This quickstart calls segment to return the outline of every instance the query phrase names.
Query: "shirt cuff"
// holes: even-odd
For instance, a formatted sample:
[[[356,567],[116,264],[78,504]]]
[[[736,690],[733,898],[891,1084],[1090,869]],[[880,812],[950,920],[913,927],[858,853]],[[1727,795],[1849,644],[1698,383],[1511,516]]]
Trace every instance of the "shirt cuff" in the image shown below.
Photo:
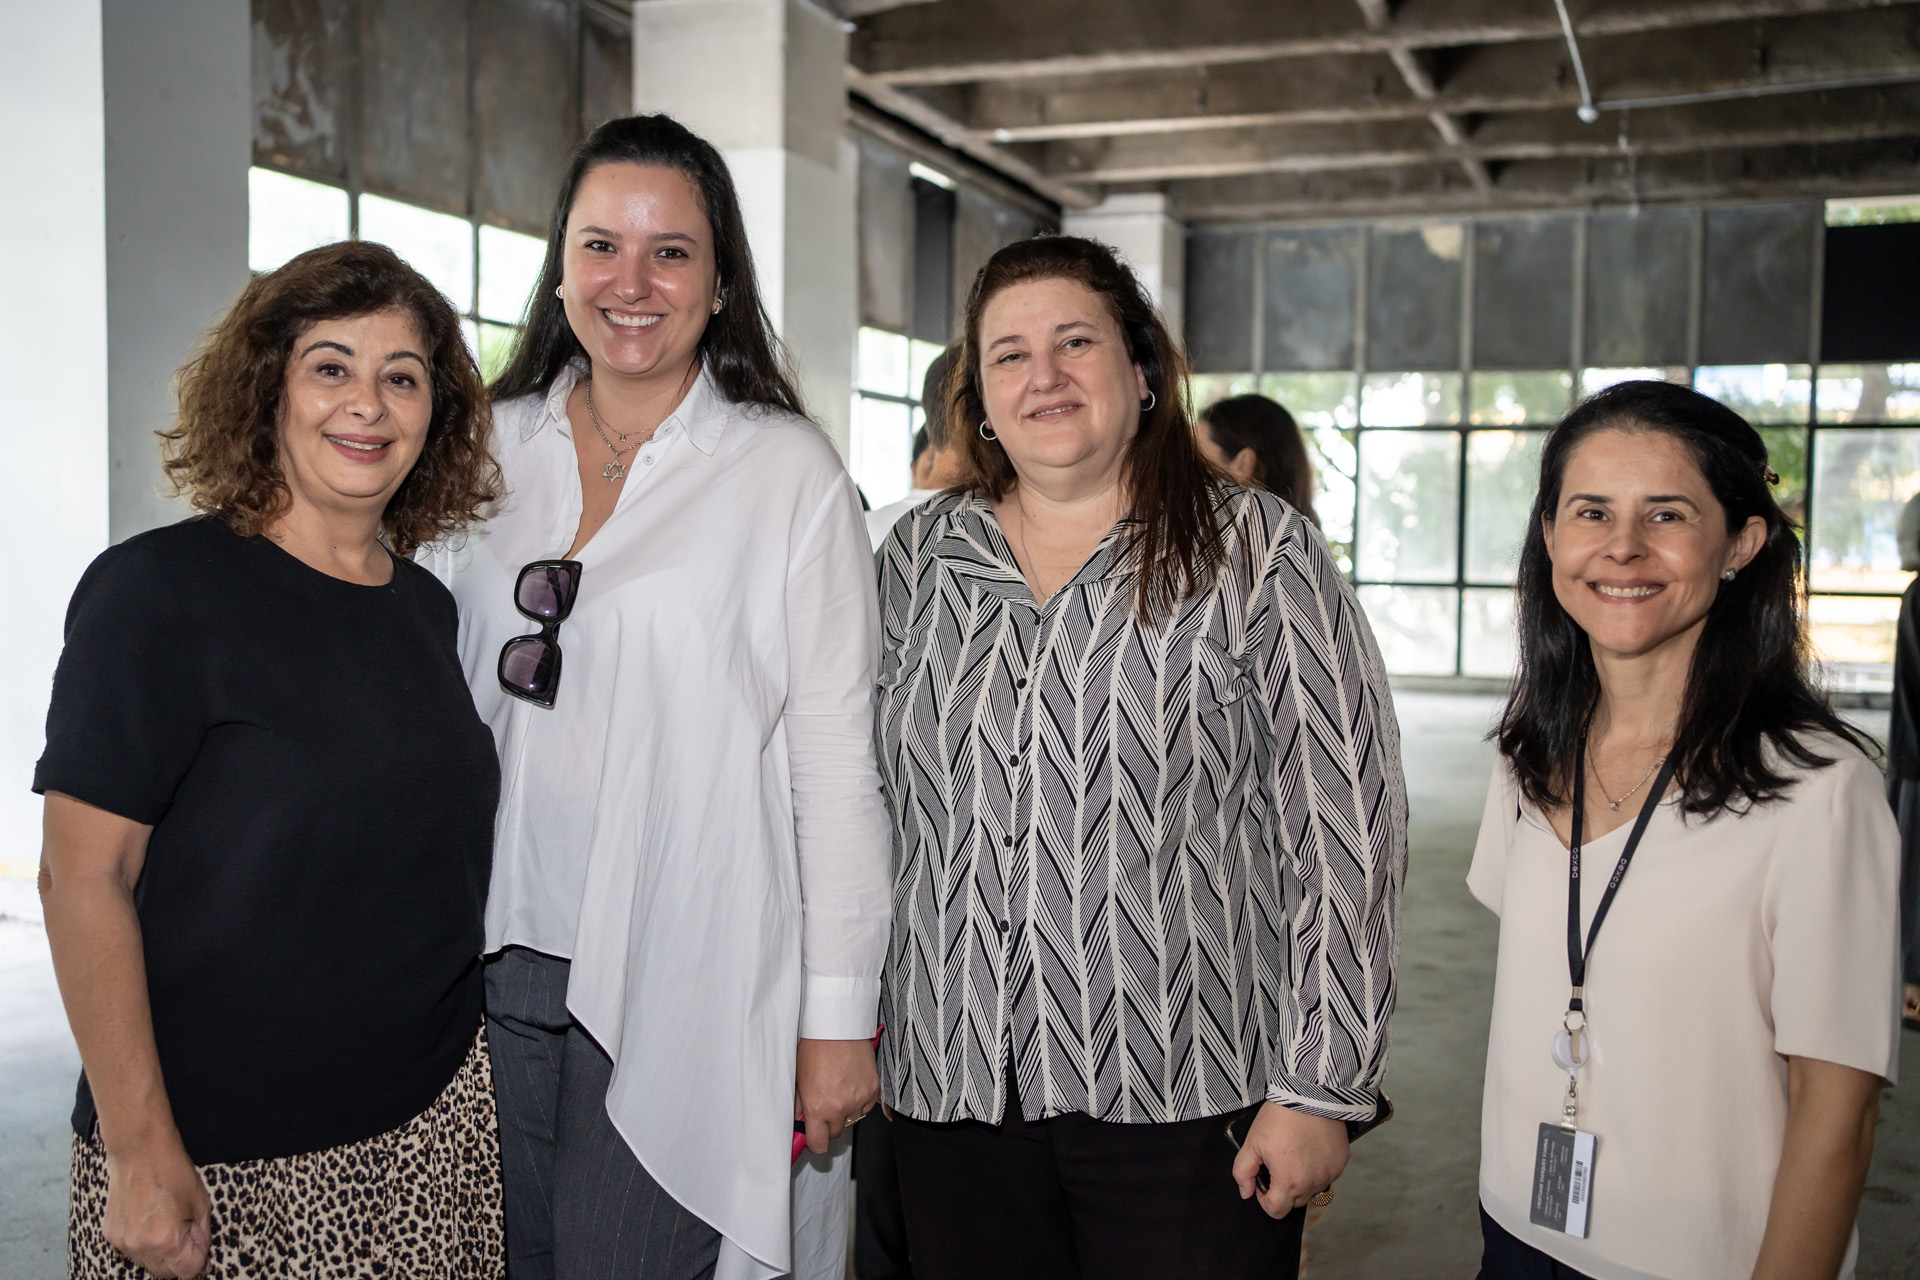
[[[1331,1088],[1285,1074],[1277,1074],[1270,1083],[1267,1094],[1269,1101],[1296,1111],[1342,1121],[1370,1121],[1376,1114],[1381,1096],[1380,1089],[1358,1086]]]
[[[880,978],[832,977],[807,974],[803,986],[799,1036],[803,1039],[848,1040],[869,1040],[876,1033]]]

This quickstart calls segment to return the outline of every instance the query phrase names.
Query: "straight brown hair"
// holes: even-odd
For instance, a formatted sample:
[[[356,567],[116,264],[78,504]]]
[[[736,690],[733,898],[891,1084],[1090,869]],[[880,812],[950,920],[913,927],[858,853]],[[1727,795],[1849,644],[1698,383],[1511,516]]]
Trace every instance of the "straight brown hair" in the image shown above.
[[[1017,471],[1000,442],[984,438],[978,427],[987,417],[981,387],[981,324],[986,306],[1002,291],[1017,284],[1056,279],[1076,282],[1104,300],[1122,333],[1130,360],[1141,369],[1151,395],[1125,459],[1131,528],[1122,552],[1136,578],[1136,616],[1145,624],[1170,615],[1181,601],[1213,586],[1225,557],[1218,515],[1227,491],[1194,442],[1187,390],[1188,363],[1134,274],[1103,244],[1079,237],[1049,234],[1011,243],[993,254],[974,277],[966,305],[963,336],[946,385],[949,433],[970,474],[956,488],[981,490],[991,500],[1004,496],[1017,483]]]

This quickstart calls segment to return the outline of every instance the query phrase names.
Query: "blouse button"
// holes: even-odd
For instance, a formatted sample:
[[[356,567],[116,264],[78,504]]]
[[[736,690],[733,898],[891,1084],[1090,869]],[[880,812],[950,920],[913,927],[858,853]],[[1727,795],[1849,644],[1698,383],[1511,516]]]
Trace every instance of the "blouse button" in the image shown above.
[[[1003,838],[1003,846],[1010,848],[1014,846],[1014,839],[1010,835]]]
[[[649,456],[642,459],[644,465],[651,466],[655,459],[653,457]]]
[[[1004,935],[1010,932],[1010,922],[1001,919],[998,923],[998,931]]]
[[[1026,678],[1019,678],[1016,682],[1016,688],[1024,688],[1027,686],[1028,682]]]
[[[1017,767],[1020,762],[1020,757],[1017,755],[1013,755],[1008,758],[1008,764],[1013,767]]]

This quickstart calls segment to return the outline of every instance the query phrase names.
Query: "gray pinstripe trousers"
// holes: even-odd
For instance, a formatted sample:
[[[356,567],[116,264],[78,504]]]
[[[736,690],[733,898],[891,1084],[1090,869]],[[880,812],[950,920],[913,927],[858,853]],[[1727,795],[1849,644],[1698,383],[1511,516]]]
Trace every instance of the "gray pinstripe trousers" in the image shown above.
[[[488,958],[485,965],[486,1016],[499,1121],[504,1188],[509,1280],[707,1280],[714,1272],[722,1240],[718,1232],[674,1201],[644,1169],[606,1115],[605,1100],[614,1064],[595,1042],[572,1021],[565,1004],[570,962],[516,946]]]

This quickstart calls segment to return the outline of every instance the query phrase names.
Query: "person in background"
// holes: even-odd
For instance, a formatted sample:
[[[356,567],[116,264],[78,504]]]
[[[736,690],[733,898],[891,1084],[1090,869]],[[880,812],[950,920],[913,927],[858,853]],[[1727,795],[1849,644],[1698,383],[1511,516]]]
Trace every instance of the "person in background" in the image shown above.
[[[1302,432],[1288,410],[1270,398],[1254,393],[1223,398],[1207,408],[1196,423],[1196,440],[1207,459],[1239,483],[1259,486],[1277,495],[1318,526],[1319,522],[1313,506],[1315,479]]]
[[[545,264],[519,344],[493,389],[508,499],[482,528],[428,557],[461,606],[461,656],[480,714],[494,730],[505,784],[485,942],[488,1015],[500,1104],[510,1266],[516,1279],[838,1276],[845,1268],[850,1143],[841,1135],[878,1097],[872,1041],[887,928],[887,825],[874,760],[870,707],[878,641],[873,565],[853,484],[830,440],[804,413],[761,302],[736,188],[719,152],[672,119],[654,114],[605,122],[575,151],[556,201]],[[803,1123],[806,1155],[793,1151],[795,1121]]]
[[[202,514],[115,545],[93,561],[73,596],[34,788],[46,797],[40,888],[55,969],[83,1064],[74,1121],[68,1275],[83,1280],[159,1277],[327,1278],[410,1275],[496,1280],[504,1268],[500,1169],[479,967],[499,768],[458,666],[454,600],[405,554],[471,523],[499,493],[485,396],[454,311],[435,288],[383,246],[350,240],[310,251],[251,281],[180,377],[178,423],[164,435],[168,474]]]
[[[1903,593],[1898,620],[1886,772],[1887,792],[1900,833],[1902,850],[1900,891],[1903,994],[1901,1019],[1908,1028],[1920,1031],[1920,579],[1916,579]],[[1920,495],[1916,495],[1903,506],[1896,531],[1903,571],[1920,571]]]
[[[1801,543],[1776,502],[1763,439],[1734,412],[1685,386],[1634,380],[1581,403],[1548,437],[1518,572],[1520,673],[1496,733],[1502,760],[1492,778],[1467,884],[1501,919],[1481,1137],[1482,1278],[1793,1280],[1852,1275],[1855,1218],[1872,1150],[1878,1093],[1897,1073],[1898,838],[1878,770],[1808,676],[1808,640],[1799,597]]]
[[[947,400],[965,479],[899,520],[879,551],[884,636],[875,724],[893,833],[895,918],[886,981],[882,1059],[915,1275],[922,1278],[1277,1277],[1297,1271],[1304,1204],[1327,1201],[1349,1155],[1346,1122],[1380,1114],[1406,845],[1406,805],[1389,684],[1364,613],[1308,522],[1270,492],[1230,486],[1198,453],[1184,401],[1185,359],[1137,280],[1103,244],[1045,235],[1001,248],[974,278]]]
[[[916,434],[913,447],[911,488],[907,496],[894,503],[867,513],[866,520],[871,543],[876,551],[895,523],[907,512],[958,481],[964,463],[953,446],[947,427],[944,388],[954,353],[951,346],[932,361],[924,378],[922,404],[926,425]]]

